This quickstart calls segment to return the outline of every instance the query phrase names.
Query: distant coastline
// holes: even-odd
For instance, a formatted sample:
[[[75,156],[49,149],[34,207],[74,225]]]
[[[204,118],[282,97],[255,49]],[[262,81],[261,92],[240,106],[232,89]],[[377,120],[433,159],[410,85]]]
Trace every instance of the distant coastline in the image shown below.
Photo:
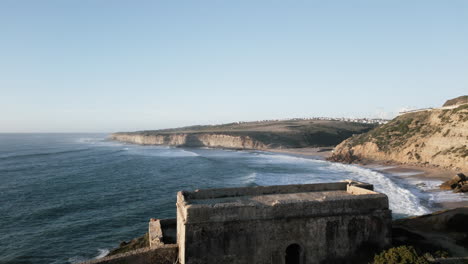
[[[323,120],[296,119],[292,120],[281,120],[237,123],[233,123],[211,126],[195,126],[171,129],[141,131],[131,132],[119,132],[111,134],[110,138],[117,141],[147,145],[164,145],[184,147],[205,147],[235,149],[255,149],[257,150],[314,147],[327,147],[334,146],[353,135],[367,132],[376,127],[379,123],[372,122],[366,123],[342,121],[338,120]]]

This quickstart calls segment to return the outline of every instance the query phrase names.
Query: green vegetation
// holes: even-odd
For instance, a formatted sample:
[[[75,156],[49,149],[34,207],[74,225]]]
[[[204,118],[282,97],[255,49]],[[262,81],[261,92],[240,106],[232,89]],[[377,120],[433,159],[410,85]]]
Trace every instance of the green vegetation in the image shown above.
[[[443,106],[448,106],[460,104],[468,103],[468,96],[466,95],[464,96],[460,96],[456,98],[449,100],[446,101]]]
[[[363,144],[367,142],[372,142],[376,144],[381,151],[388,152],[405,145],[413,140],[414,135],[420,138],[427,137],[437,133],[442,133],[443,125],[448,124],[455,126],[460,122],[464,122],[468,121],[468,104],[466,104],[450,110],[442,110],[437,116],[442,124],[442,125],[433,125],[429,119],[432,111],[424,111],[405,114],[398,117],[386,124],[376,128],[367,133],[353,136],[350,140],[349,143],[351,147]],[[454,152],[456,156],[464,157],[468,156],[468,151],[465,146],[454,150],[447,150],[436,153],[434,157],[440,154],[445,154],[449,152]],[[441,136],[445,137],[449,137],[452,129],[446,129]],[[417,159],[417,153],[413,156]],[[412,153],[407,155],[413,155]]]
[[[465,145],[458,147],[457,148],[453,146],[449,148],[443,149],[445,150],[440,151],[433,155],[433,157],[437,157],[436,156],[441,154],[444,155],[451,154],[457,156],[455,157],[459,157],[464,158],[468,156],[468,147]]]
[[[429,261],[425,257],[418,254],[415,249],[411,246],[401,246],[397,247],[391,248],[375,256],[374,259],[373,264],[429,264]]]
[[[461,111],[465,109],[468,109],[468,104],[463,104],[465,105],[462,105],[454,109],[453,110],[454,113]]]
[[[412,137],[418,134],[426,136],[439,131],[437,129],[427,125],[430,112],[418,112],[416,113],[410,113],[398,117],[386,124],[378,127],[369,132],[369,133],[358,135],[352,138],[350,142],[351,146],[354,146],[362,144],[366,142],[373,142],[378,146],[380,150],[385,151],[404,145]]]

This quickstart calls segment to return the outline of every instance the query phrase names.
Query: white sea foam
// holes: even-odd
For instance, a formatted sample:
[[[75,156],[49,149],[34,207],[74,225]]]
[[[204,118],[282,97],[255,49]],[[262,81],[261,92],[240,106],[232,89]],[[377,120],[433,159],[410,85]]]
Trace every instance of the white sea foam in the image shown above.
[[[75,256],[68,259],[68,263],[75,264],[81,263],[89,260],[82,256]],[[107,249],[98,249],[98,255],[92,259],[100,259],[108,255],[110,251]]]
[[[439,191],[431,193],[431,201],[439,203],[446,202],[468,202],[468,195],[465,194],[467,193],[455,193],[451,191]]]
[[[168,148],[156,146],[135,146],[133,147],[128,147],[127,149],[127,153],[131,155],[153,156],[160,157],[195,157],[200,155],[195,152],[184,149],[178,148]]]
[[[407,172],[393,172],[390,174],[397,176],[404,177],[413,176],[423,174],[425,173],[421,171],[409,171]]]
[[[393,181],[382,173],[354,165],[349,165],[334,163],[329,163],[329,167],[338,169],[349,173],[349,178],[360,181],[371,183],[374,185],[376,191],[387,194],[389,198],[390,207],[393,211],[395,213],[410,215],[421,215],[431,212],[425,206],[421,205],[420,200],[417,196],[408,189],[406,189],[398,185]]]
[[[283,163],[295,164],[300,163],[325,163],[326,161],[308,158],[293,156],[287,155],[269,154],[258,152],[260,153],[255,153],[258,159],[257,159],[253,162],[266,163],[276,163],[274,164]]]
[[[408,181],[419,189],[424,192],[429,196],[429,203],[456,202],[468,202],[468,196],[464,193],[455,193],[449,190],[440,190],[439,186],[444,182],[440,180],[427,180],[415,178],[408,179]]]
[[[381,171],[391,169],[397,167],[395,166],[390,166],[376,165],[377,166],[373,166],[370,168]]]
[[[261,159],[256,159],[251,162],[264,166],[271,164],[288,164],[290,167],[295,165],[300,166],[302,170],[308,171],[309,169],[310,173],[265,173],[257,175],[256,183],[260,185],[292,184],[299,183],[332,182],[347,179],[351,179],[370,183],[374,185],[377,191],[387,194],[389,198],[390,207],[394,213],[408,215],[419,215],[431,212],[427,208],[420,203],[420,200],[416,193],[399,185],[381,172],[354,165],[349,165],[305,158],[293,156],[265,154],[261,153],[257,156]]]
[[[241,178],[241,182],[244,184],[251,184],[256,182],[257,174],[258,173],[254,172],[252,173],[251,173]]]
[[[109,250],[107,249],[98,249],[98,253],[99,252],[97,256],[93,259],[99,259],[105,257],[109,252]]]

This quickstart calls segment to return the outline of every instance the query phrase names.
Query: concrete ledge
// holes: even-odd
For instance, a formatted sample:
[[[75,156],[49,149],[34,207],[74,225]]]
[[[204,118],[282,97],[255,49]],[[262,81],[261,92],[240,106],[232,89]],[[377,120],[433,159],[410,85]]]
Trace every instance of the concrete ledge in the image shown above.
[[[359,199],[348,199],[325,201],[313,201],[305,203],[280,204],[269,207],[263,207],[260,211],[258,207],[253,205],[249,206],[227,206],[223,207],[195,206],[190,205],[186,208],[187,212],[184,216],[185,223],[221,222],[232,221],[237,221],[256,220],[278,218],[305,217],[319,217],[348,214],[363,214],[378,210],[388,209],[388,199],[385,195],[379,194],[377,195],[373,194],[371,195],[360,195]]]
[[[341,190],[346,190],[348,182],[335,182],[333,183],[303,184],[291,185],[264,186],[229,188],[208,189],[198,190],[192,192],[186,191],[179,192],[178,199],[178,203],[181,198],[186,201],[197,199],[207,199],[229,197],[258,195],[277,194],[311,192]]]
[[[294,185],[266,186],[198,190],[193,192],[179,192],[177,202],[178,216],[185,223],[195,223],[255,220],[278,218],[303,217],[328,216],[343,214],[358,214],[370,212],[376,210],[388,209],[388,196],[373,191],[373,185],[355,181],[347,180],[342,182],[316,184]]]
[[[112,256],[106,257],[99,259],[80,263],[82,264],[126,264],[130,263],[135,264],[172,264],[177,263],[178,253],[178,244],[170,244],[155,248],[147,248],[139,249],[125,253],[119,254]]]

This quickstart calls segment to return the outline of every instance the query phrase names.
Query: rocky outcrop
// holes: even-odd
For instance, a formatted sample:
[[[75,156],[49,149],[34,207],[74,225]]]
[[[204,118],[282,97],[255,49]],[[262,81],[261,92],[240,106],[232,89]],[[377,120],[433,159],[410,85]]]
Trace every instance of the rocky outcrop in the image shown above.
[[[111,139],[131,143],[147,145],[164,145],[186,147],[204,147],[238,149],[260,149],[315,147],[325,147],[334,146],[353,135],[363,133],[368,131],[376,126],[376,124],[361,123],[330,120],[288,120],[284,121],[265,121],[227,124],[207,126],[195,126],[170,129],[115,133],[111,135]]]
[[[216,148],[239,149],[265,149],[269,146],[248,136],[239,135],[241,136],[213,133],[187,133],[165,134],[123,133],[115,133],[111,135],[111,139],[123,142],[146,145],[162,145],[186,147],[211,147]]]
[[[398,117],[386,124],[378,127],[366,133],[354,136],[346,140],[337,146],[331,159],[347,161],[349,156],[354,156],[354,160],[361,159],[366,159],[384,161],[393,161],[401,163],[424,165],[432,165],[464,171],[468,171],[468,104],[464,104],[450,109],[434,109],[404,114]]]
[[[463,173],[459,173],[451,179],[441,184],[439,188],[447,190],[452,190],[456,193],[461,192],[468,192],[468,185],[467,178]]]

